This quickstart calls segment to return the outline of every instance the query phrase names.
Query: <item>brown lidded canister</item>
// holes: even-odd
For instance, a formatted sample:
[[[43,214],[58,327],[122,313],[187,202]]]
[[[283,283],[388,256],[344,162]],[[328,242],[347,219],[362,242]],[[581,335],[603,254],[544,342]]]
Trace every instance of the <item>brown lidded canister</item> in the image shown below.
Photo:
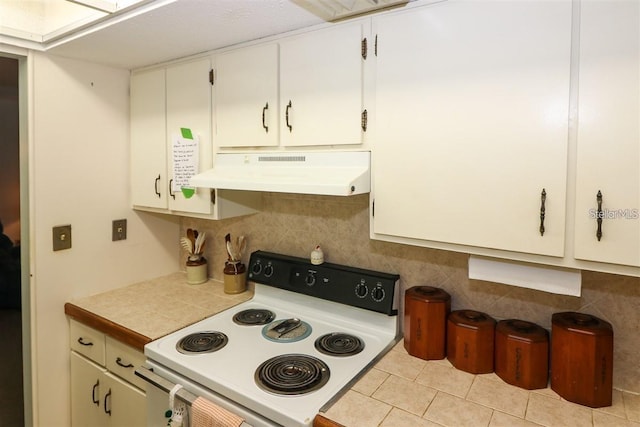
[[[408,353],[416,357],[427,360],[442,359],[446,356],[446,326],[447,318],[450,312],[451,298],[447,292],[438,288],[427,286],[417,286],[408,289],[405,293],[404,326],[404,346]]]
[[[457,369],[476,374],[489,373],[494,371],[494,334],[496,321],[487,314],[472,310],[459,310],[451,313],[448,319],[447,328],[447,358]]]
[[[534,323],[515,319],[498,321],[495,331],[495,372],[501,379],[510,384],[526,389],[535,389],[546,388],[548,384],[549,335],[547,330]]]
[[[594,408],[612,405],[613,331],[611,324],[592,315],[574,312],[563,312],[552,314],[551,357],[551,388],[566,400]]]

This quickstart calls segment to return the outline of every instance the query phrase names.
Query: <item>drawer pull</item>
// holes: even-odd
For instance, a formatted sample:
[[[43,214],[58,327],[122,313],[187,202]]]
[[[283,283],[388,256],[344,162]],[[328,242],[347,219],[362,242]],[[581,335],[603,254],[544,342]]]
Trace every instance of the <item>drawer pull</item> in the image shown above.
[[[83,339],[83,337],[79,337],[77,341],[78,343],[84,346],[92,346],[95,345],[91,342],[85,342]]]
[[[96,398],[96,391],[98,390],[99,384],[99,380],[97,380],[97,381],[94,385],[92,391],[92,402],[97,406],[99,406],[99,398]]]
[[[116,360],[116,364],[124,368],[133,368],[134,366],[135,365],[128,363],[130,364],[125,364],[123,363],[121,358],[119,356]]]

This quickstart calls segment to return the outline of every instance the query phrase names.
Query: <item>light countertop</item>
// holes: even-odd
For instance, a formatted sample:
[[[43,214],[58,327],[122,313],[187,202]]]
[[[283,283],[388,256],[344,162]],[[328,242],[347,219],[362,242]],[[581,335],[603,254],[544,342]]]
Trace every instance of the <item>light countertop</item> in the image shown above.
[[[495,374],[474,375],[456,369],[446,360],[427,361],[408,355],[401,341],[323,415],[327,422],[317,425],[342,425],[348,427],[444,426],[448,427],[471,426],[497,427],[502,426],[619,426],[640,427],[640,396],[614,389],[612,407],[593,409],[565,401],[549,388],[529,391],[507,384]],[[224,293],[223,283],[211,280],[199,285],[187,285],[185,272],[176,273],[70,302],[65,307],[65,312],[78,320],[112,335],[142,350],[143,344],[252,298],[252,291],[232,295]]]

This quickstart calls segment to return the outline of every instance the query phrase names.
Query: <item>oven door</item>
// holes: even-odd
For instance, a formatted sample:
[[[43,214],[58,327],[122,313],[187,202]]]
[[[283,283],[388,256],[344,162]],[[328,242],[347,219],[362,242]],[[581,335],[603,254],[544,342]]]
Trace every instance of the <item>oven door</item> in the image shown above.
[[[241,406],[219,394],[212,391],[160,365],[151,361],[146,361],[145,366],[137,368],[135,374],[144,379],[148,384],[146,389],[147,397],[147,427],[167,427],[167,419],[164,415],[169,408],[169,391],[178,383],[184,388],[176,393],[175,398],[187,404],[187,408],[190,413],[190,406],[197,397],[202,397],[223,408],[241,417],[245,420],[241,427],[279,427],[279,425],[245,407]]]

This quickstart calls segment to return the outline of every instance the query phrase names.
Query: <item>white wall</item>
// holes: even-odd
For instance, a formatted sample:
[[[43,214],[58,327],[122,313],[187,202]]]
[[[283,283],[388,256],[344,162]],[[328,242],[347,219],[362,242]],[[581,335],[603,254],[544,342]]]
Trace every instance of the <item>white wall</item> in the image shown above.
[[[129,71],[94,64],[29,52],[29,181],[30,221],[32,354],[34,414],[34,426],[70,426],[68,325],[63,306],[71,299],[97,293],[178,270],[178,221],[169,217],[135,212],[130,209],[129,172]],[[52,226],[72,224],[72,249],[52,252]],[[111,220],[121,218],[128,219],[128,235],[125,241],[111,242]]]

